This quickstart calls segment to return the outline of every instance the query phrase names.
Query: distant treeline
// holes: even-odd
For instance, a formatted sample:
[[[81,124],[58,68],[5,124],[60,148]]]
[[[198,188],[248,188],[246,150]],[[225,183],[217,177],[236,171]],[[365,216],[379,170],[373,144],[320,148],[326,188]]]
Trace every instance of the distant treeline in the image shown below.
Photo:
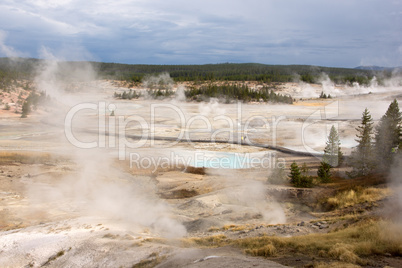
[[[238,100],[246,102],[252,101],[277,102],[293,104],[293,100],[291,96],[278,94],[273,91],[273,90],[266,87],[254,90],[250,89],[247,85],[237,85],[233,84],[223,85],[215,85],[211,84],[209,85],[205,85],[198,88],[189,89],[185,91],[185,95],[188,100],[193,100],[200,101],[211,98],[218,98],[225,99],[228,103],[232,100]]]
[[[327,74],[333,82],[340,84],[351,83],[357,82],[361,85],[368,85],[373,77],[376,76],[380,85],[383,79],[391,77],[393,69],[377,70],[354,69],[348,68],[337,68],[302,65],[269,65],[253,63],[247,63],[237,64],[231,63],[196,65],[147,65],[110,63],[90,62],[99,76],[105,78],[129,81],[130,82],[141,82],[145,76],[167,72],[174,81],[257,81],[269,83],[272,82],[289,82],[299,80],[309,83],[314,83],[319,82],[323,73]],[[20,58],[11,60],[10,58],[0,58],[0,73],[6,76],[10,76],[14,78],[31,77],[36,74],[38,68],[42,67],[45,60]],[[58,62],[59,75],[62,77],[72,70],[82,67],[89,62]]]
[[[264,87],[256,89],[250,89],[247,85],[243,84],[242,85],[230,84],[221,85],[209,84],[210,85],[205,85],[195,88],[185,89],[184,94],[187,101],[207,101],[211,98],[216,98],[229,103],[235,100],[246,102],[255,101],[272,102],[276,102],[292,104],[293,100],[291,96],[276,93],[271,89],[267,87]],[[160,99],[173,96],[175,92],[167,88],[163,89],[159,88],[149,89],[148,88],[146,96],[155,99],[159,98]],[[131,89],[128,92],[124,91],[121,93],[114,92],[114,98],[121,99],[126,99],[130,100],[139,98],[142,95]]]
[[[134,65],[111,63],[93,63],[101,76],[134,82],[141,82],[144,76],[166,72],[177,82],[182,81],[258,81],[267,83],[274,82],[291,82],[299,80],[309,83],[316,83],[320,81],[323,73],[327,74],[332,81],[339,84],[352,84],[356,82],[362,85],[369,85],[371,80],[375,75],[380,85],[383,78],[390,78],[392,74],[392,70],[380,70],[382,71],[342,68],[337,68],[323,67],[304,65],[268,65],[252,63],[236,64],[230,63],[198,65]]]
[[[33,78],[34,72],[34,65],[32,61],[26,60],[20,60],[18,63],[7,58],[0,58],[0,91],[9,91],[12,85],[17,85],[18,81],[25,80],[29,80]]]

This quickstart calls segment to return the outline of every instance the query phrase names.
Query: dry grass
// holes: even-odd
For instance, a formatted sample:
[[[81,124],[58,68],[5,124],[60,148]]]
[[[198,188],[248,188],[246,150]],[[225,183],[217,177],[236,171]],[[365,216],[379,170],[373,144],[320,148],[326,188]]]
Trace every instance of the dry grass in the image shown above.
[[[260,237],[252,237],[234,240],[227,239],[225,235],[218,235],[201,238],[191,238],[182,240],[183,245],[188,246],[216,247],[228,245],[233,245],[244,249],[246,253],[256,256],[262,256],[266,257],[277,256],[297,255],[298,254],[313,257],[318,256],[346,263],[365,265],[366,261],[362,258],[377,254],[390,254],[393,256],[402,256],[402,226],[398,223],[369,220],[365,220],[367,221],[358,223],[351,227],[336,232],[311,234],[303,236],[287,237],[264,236]]]
[[[361,262],[360,258],[354,253],[353,248],[352,246],[347,244],[341,243],[336,243],[328,252],[328,253],[331,257],[335,259],[339,259],[340,261],[350,263],[356,263]]]
[[[245,230],[247,229],[248,230],[253,229],[250,225],[246,224],[247,225],[236,225],[233,224],[229,225],[224,225],[222,229],[222,230],[227,231],[234,231],[232,232]]]
[[[229,224],[231,225],[223,225],[225,226],[221,227],[222,228],[214,226],[209,228],[208,231],[211,232],[230,231],[234,232],[246,230],[251,230],[255,228],[255,227],[249,224],[241,225]]]
[[[371,187],[367,188],[357,187],[353,189],[346,190],[339,192],[334,196],[327,199],[326,202],[329,207],[333,209],[343,208],[352,206],[366,202],[375,202],[384,198],[390,194],[390,190],[387,188],[377,188]]]
[[[208,230],[208,232],[216,232],[221,231],[221,228],[214,226],[212,228],[211,226]]]
[[[217,235],[199,238],[190,238],[182,239],[181,241],[183,246],[186,247],[198,246],[205,247],[217,247],[224,246],[230,244],[230,240],[224,235],[220,234],[221,235]]]
[[[268,244],[264,246],[259,248],[253,249],[247,249],[244,251],[248,254],[255,256],[259,256],[270,257],[275,255],[277,251],[275,246],[272,244]]]
[[[55,156],[49,153],[45,152],[23,151],[17,151],[19,152],[11,151],[3,151],[1,152],[0,153],[0,165],[11,164],[15,163],[28,164],[35,164],[51,162],[56,162],[62,160],[62,157],[58,156]]]
[[[159,253],[153,252],[155,253],[151,253],[147,258],[148,259],[141,260],[140,262],[133,265],[132,268],[149,268],[154,267],[161,263],[161,262],[167,258],[166,256],[159,256]]]
[[[323,234],[313,234],[288,238],[280,237],[267,237],[269,236],[240,239],[233,242],[244,249],[250,254],[262,256],[271,256],[272,254],[285,255],[291,252],[311,256],[316,256],[327,257],[344,262],[356,264],[365,264],[363,257],[375,254],[383,254],[388,253],[394,256],[402,256],[402,227],[398,224],[390,222],[382,222],[369,221],[364,223],[360,223],[352,227],[331,233]],[[267,251],[267,245],[271,245]]]
[[[357,268],[361,267],[361,266],[349,263],[341,262],[334,262],[326,263],[324,262],[314,263],[313,266],[315,268]]]
[[[325,221],[330,224],[332,224],[336,223],[340,221],[344,221],[345,227],[349,225],[351,223],[355,223],[363,219],[367,219],[368,217],[359,213],[356,213],[354,210],[353,212],[339,215],[339,213],[330,213],[334,215],[328,217],[328,213],[311,213],[313,216],[317,217],[317,220],[313,220],[309,223],[314,223],[318,222]],[[322,217],[323,214],[326,216]],[[334,229],[337,230],[339,229]]]

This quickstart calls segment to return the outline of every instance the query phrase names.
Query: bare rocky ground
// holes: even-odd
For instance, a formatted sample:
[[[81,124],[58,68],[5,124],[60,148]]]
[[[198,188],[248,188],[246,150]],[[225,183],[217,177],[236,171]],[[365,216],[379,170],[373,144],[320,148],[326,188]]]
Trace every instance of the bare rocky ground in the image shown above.
[[[135,209],[123,213],[133,213],[133,218],[101,209],[97,200],[93,203],[88,196],[81,198],[68,190],[63,193],[64,182],[74,183],[72,176],[79,167],[67,160],[52,160],[37,164],[21,163],[17,161],[1,164],[0,176],[1,192],[0,211],[1,245],[0,258],[2,267],[40,266],[44,265],[53,267],[70,266],[130,266],[147,258],[153,253],[162,256],[170,256],[161,267],[174,267],[173,263],[193,267],[201,267],[226,263],[240,268],[244,265],[282,267],[267,260],[244,256],[240,250],[230,249],[223,250],[187,249],[175,244],[158,243],[151,240],[166,235],[163,231],[153,228],[152,224],[144,225],[138,220],[142,215],[136,213]],[[194,174],[177,171],[159,172],[156,177],[131,175],[127,174],[128,183],[137,187],[146,181],[171,209],[171,216],[186,227],[187,233],[184,237],[200,237],[220,234],[224,234],[231,238],[252,236],[261,234],[278,235],[299,235],[322,230],[314,225],[303,224],[299,227],[295,223],[283,225],[268,225],[261,212],[279,213],[308,222],[313,217],[306,213],[300,213],[291,208],[285,208],[282,213],[282,206],[273,200],[257,200],[266,203],[267,208],[255,208],[252,203],[246,202],[241,194],[242,186],[226,187],[220,175]],[[209,255],[219,256],[223,259],[209,259],[201,260]],[[88,211],[87,205],[80,202],[91,203],[92,209],[101,211]],[[41,157],[41,153],[30,153],[31,158]],[[84,194],[104,194],[95,190]],[[244,229],[236,231],[236,225],[243,225]],[[120,180],[116,179],[113,183],[122,186]],[[106,202],[113,202],[112,197],[107,197]],[[272,202],[275,202],[275,207],[271,209]],[[254,176],[261,173],[253,171]],[[8,157],[14,157],[10,151]],[[276,219],[268,218],[271,222]],[[226,225],[227,230],[221,229]]]
[[[330,186],[297,190],[291,187],[266,184],[270,168],[258,166],[250,168],[204,168],[198,162],[189,167],[184,165],[139,167],[130,162],[130,153],[137,153],[143,158],[164,159],[173,153],[190,159],[197,152],[210,156],[231,157],[235,154],[250,154],[260,160],[267,152],[284,161],[287,168],[292,161],[305,162],[312,168],[318,166],[319,158],[292,155],[250,146],[218,144],[157,141],[153,145],[148,142],[137,148],[126,148],[126,160],[118,161],[118,148],[78,149],[66,140],[64,125],[66,110],[61,107],[42,109],[22,120],[13,112],[2,110],[0,146],[0,267],[228,267],[284,267],[274,260],[245,255],[241,249],[231,247],[211,248],[188,246],[187,241],[194,237],[199,238],[223,235],[229,239],[256,237],[265,235],[283,237],[329,232],[344,225],[348,220],[326,220],[332,215],[317,212],[316,201],[334,193]],[[202,114],[210,121],[212,130],[198,131],[205,128],[203,121],[195,121],[186,131],[190,137],[200,139],[210,137],[212,131],[228,127],[227,121],[212,119],[218,115],[230,117],[237,124],[244,126],[249,118],[250,131],[246,134],[249,141],[284,146],[294,149],[320,151],[325,144],[326,126],[336,123],[345,142],[345,152],[355,135],[354,129],[366,104],[376,101],[378,109],[373,108],[373,114],[376,119],[383,113],[379,106],[386,106],[395,93],[380,92],[373,94],[336,99],[339,109],[333,110],[330,105],[334,100],[303,100],[291,105],[248,104],[241,107],[242,117],[238,119],[239,108],[235,104],[199,103],[181,103],[173,99],[169,104],[179,107],[188,121],[191,117]],[[125,90],[103,81],[96,84],[102,91],[79,95],[80,102],[100,100],[116,104],[115,115],[140,115],[149,122],[152,104],[167,104],[163,101],[136,100],[115,102],[112,97],[113,92]],[[157,112],[153,132],[156,136],[177,137],[183,128],[175,110],[165,108]],[[88,142],[103,138],[97,132],[99,117],[96,112],[90,110],[77,115],[74,134],[82,141]],[[296,255],[276,261],[293,266],[309,265],[312,261]],[[230,131],[220,133],[216,138],[223,140],[246,135],[233,127]],[[136,135],[142,133],[137,122],[127,124],[126,133]],[[360,211],[363,216],[378,213],[379,207],[367,206]],[[297,92],[297,85],[289,84],[280,88],[284,92]],[[398,268],[398,260],[392,259],[388,263]],[[268,124],[259,120],[261,116],[268,118]],[[275,131],[272,124],[277,119]],[[104,117],[109,118],[109,110]]]

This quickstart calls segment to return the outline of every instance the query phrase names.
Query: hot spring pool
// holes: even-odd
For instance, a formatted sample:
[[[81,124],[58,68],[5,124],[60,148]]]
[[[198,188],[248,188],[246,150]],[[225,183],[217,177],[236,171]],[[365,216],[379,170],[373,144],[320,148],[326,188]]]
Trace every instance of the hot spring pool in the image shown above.
[[[226,152],[200,151],[193,151],[191,156],[189,156],[187,164],[194,167],[201,168],[203,167],[207,168],[220,169],[244,169],[262,167],[266,167],[271,166],[273,162],[275,157],[275,153],[273,152],[244,153]]]

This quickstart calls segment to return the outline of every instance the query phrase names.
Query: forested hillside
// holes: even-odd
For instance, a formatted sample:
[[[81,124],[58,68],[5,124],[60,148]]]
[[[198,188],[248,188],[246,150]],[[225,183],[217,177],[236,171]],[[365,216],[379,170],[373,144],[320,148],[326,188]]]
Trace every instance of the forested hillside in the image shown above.
[[[373,76],[388,77],[391,75],[391,71],[377,71],[342,68],[334,68],[303,65],[268,65],[252,63],[235,64],[231,63],[198,65],[133,65],[110,63],[94,63],[100,74],[107,77],[111,77],[138,82],[146,75],[164,72],[168,72],[175,81],[203,81],[210,80],[233,81],[252,81],[275,82],[291,82],[298,79],[309,83],[313,83],[318,81],[323,73],[328,74],[332,81],[340,84],[357,82],[360,84],[368,84]]]
[[[327,74],[334,82],[340,84],[357,82],[362,85],[367,85],[375,75],[381,84],[382,79],[390,77],[392,73],[393,69],[379,70],[369,70],[345,68],[336,68],[302,65],[268,65],[253,63],[247,63],[237,64],[231,63],[196,65],[149,65],[127,64],[109,63],[91,62],[92,66],[101,78],[124,80],[135,82],[141,82],[144,76],[166,72],[176,81],[205,81],[209,80],[222,81],[251,81],[274,82],[289,82],[299,80],[310,83],[318,82],[323,73]],[[44,64],[44,60],[17,58],[19,59],[0,58],[0,84],[5,83],[12,79],[32,77],[37,69]],[[71,68],[82,66],[86,62],[58,62],[61,77]]]

